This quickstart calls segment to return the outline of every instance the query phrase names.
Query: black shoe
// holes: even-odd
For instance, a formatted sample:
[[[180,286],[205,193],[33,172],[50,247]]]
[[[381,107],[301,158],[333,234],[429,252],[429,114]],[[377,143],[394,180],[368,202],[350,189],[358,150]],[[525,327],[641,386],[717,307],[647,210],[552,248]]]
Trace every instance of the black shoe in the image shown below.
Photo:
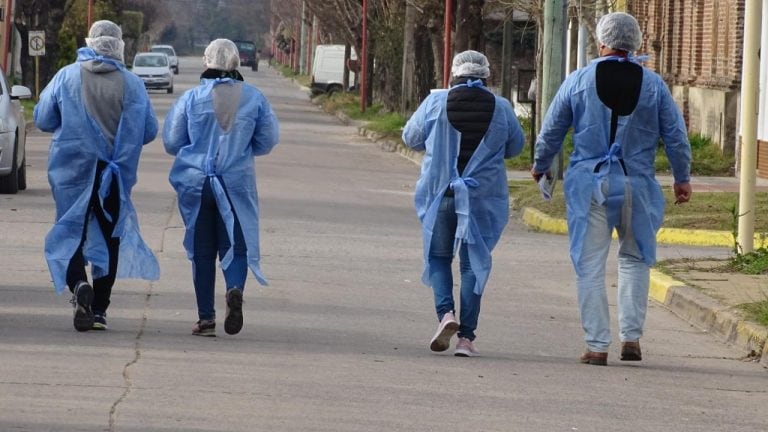
[[[75,289],[72,301],[74,308],[74,317],[73,321],[74,327],[77,331],[84,332],[92,329],[94,322],[94,315],[91,307],[94,297],[94,292],[92,287],[86,282],[82,281],[77,284]]]
[[[106,314],[94,314],[94,321],[92,327],[93,330],[98,330],[102,331],[108,329],[106,318]]]
[[[224,327],[227,334],[233,335],[239,333],[243,325],[243,315],[242,311],[243,295],[242,289],[237,288],[227,290],[226,297],[227,309]]]
[[[200,320],[195,323],[193,329],[192,334],[197,336],[212,337],[216,337],[215,328],[216,325],[215,320]]]

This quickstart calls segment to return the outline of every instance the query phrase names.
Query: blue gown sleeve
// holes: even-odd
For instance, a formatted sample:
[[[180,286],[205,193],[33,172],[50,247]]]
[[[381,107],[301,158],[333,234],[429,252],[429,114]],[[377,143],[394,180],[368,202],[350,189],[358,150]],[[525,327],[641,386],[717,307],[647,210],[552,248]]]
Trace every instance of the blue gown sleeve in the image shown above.
[[[543,123],[542,129],[537,138],[534,155],[534,170],[541,173],[548,171],[554,158],[560,151],[562,147],[564,138],[573,122],[573,115],[570,100],[570,80],[567,78],[558,91],[549,108]],[[573,77],[576,74],[572,74],[569,78]]]
[[[58,88],[60,84],[60,74],[57,74],[45,88],[41,94],[39,100],[34,109],[33,116],[36,127],[45,132],[55,132],[61,125],[61,115],[58,102]]]
[[[403,142],[410,148],[417,151],[426,151],[426,135],[424,130],[425,126],[425,120],[427,108],[430,99],[429,97],[424,100],[405,125],[402,137]]]
[[[167,153],[175,156],[181,148],[192,143],[188,133],[188,120],[186,110],[187,102],[189,93],[185,93],[182,97],[177,100],[173,105],[166,116],[163,132],[163,140],[165,149]]]
[[[252,156],[259,156],[268,154],[279,141],[279,126],[276,115],[268,101],[264,97],[261,107],[260,116],[256,123],[254,134],[251,140]]]
[[[660,133],[674,178],[676,183],[685,183],[690,181],[691,155],[691,149],[684,120],[680,111],[671,95],[665,83],[659,79],[658,87],[659,103],[659,117]]]
[[[148,96],[145,101],[146,106],[145,107],[146,118],[145,121],[145,128],[143,140],[143,144],[145,145],[154,140],[157,135],[158,131],[158,124],[154,110]]]
[[[497,100],[502,101],[504,108],[509,132],[505,146],[505,151],[504,158],[507,159],[514,157],[521,153],[524,146],[524,142],[525,140],[523,132],[510,101],[504,98],[497,97]]]

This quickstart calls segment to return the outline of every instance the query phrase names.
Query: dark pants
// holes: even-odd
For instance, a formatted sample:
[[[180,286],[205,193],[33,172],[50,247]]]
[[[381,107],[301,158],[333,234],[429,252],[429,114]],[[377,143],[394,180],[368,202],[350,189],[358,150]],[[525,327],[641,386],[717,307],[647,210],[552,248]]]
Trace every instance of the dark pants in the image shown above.
[[[215,197],[210,183],[210,179],[206,179],[202,192],[200,209],[196,220],[194,238],[193,278],[198,308],[198,315],[200,320],[210,320],[216,317],[214,305],[215,301],[216,257],[218,252],[219,259],[223,258],[231,245],[224,222],[219,212]],[[247,276],[247,249],[239,221],[235,213],[234,240],[234,257],[228,268],[223,271],[227,290],[235,288],[243,289]]]
[[[83,254],[83,246],[86,240],[88,221],[91,214],[96,218],[107,245],[109,257],[108,274],[93,281],[93,286],[95,295],[92,307],[94,314],[104,314],[109,306],[111,293],[115,280],[117,270],[120,239],[112,237],[119,215],[120,204],[119,187],[115,178],[112,182],[108,196],[104,199],[104,207],[102,208],[98,194],[101,181],[101,175],[107,164],[99,160],[97,167],[95,179],[88,208],[86,212],[85,224],[80,244],[70,261],[67,271],[67,283],[71,292],[80,281],[88,281],[86,270],[86,263]],[[111,222],[107,219],[107,214],[111,217]]]

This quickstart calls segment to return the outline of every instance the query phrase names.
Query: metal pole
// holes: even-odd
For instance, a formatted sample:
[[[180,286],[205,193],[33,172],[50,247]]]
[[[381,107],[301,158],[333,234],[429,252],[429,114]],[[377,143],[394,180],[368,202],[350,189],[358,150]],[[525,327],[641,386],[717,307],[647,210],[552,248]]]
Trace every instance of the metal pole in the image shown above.
[[[452,44],[453,10],[453,0],[445,0],[445,6],[444,29],[445,29],[444,44],[443,73],[443,87],[448,88],[450,82],[452,58]]]
[[[39,62],[40,56],[38,55],[39,56],[35,56],[35,100],[37,101],[39,100],[40,78],[40,71]]]
[[[89,31],[93,21],[93,4],[94,0],[88,0],[87,19],[88,30],[86,31]]]
[[[362,52],[360,58],[361,67],[360,68],[361,73],[360,80],[360,104],[361,112],[365,112],[367,105],[368,67],[368,55],[367,51],[368,47],[367,17],[368,13],[368,0],[363,0],[362,7]]]
[[[755,200],[758,108],[761,23],[762,16],[761,1],[745,1],[742,81],[741,94],[741,162],[739,203],[738,244],[741,248],[742,253],[753,252],[754,246]]]

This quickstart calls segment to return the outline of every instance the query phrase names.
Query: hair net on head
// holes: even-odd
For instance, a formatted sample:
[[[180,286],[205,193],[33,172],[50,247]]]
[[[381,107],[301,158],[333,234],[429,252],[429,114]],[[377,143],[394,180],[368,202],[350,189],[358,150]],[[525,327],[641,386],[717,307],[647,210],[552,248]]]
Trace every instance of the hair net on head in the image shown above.
[[[87,46],[91,48],[98,54],[123,61],[124,43],[122,40],[122,29],[116,24],[107,20],[95,21],[91,27],[88,36],[85,40]]]
[[[642,33],[636,19],[631,15],[621,12],[615,12],[603,16],[599,21],[596,30],[597,38],[601,44],[616,50],[620,50],[630,52],[634,52],[639,49],[642,43]]]
[[[207,46],[204,53],[204,57],[205,67],[211,69],[216,69],[226,71],[231,71],[237,69],[240,65],[240,59],[237,47],[231,40],[225,39],[216,39]]]
[[[490,75],[490,65],[485,55],[479,52],[471,50],[469,50],[456,54],[453,60],[451,72],[454,77],[469,76],[483,78],[488,78]]]

